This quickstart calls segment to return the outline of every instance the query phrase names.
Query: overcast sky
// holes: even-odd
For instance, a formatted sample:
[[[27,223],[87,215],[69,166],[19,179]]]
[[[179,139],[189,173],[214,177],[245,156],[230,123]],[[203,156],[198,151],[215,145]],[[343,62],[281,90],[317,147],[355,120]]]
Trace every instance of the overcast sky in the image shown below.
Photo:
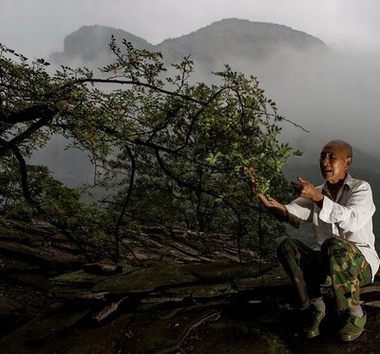
[[[28,56],[34,57],[46,56],[52,52],[62,50],[64,37],[84,25],[100,24],[120,28],[142,37],[154,44],[158,43],[169,37],[173,38],[191,32],[220,19],[234,17],[256,21],[262,21],[283,24],[319,37],[331,46],[341,49],[358,51],[380,52],[380,1],[376,0],[106,0],[0,0],[0,41]]]

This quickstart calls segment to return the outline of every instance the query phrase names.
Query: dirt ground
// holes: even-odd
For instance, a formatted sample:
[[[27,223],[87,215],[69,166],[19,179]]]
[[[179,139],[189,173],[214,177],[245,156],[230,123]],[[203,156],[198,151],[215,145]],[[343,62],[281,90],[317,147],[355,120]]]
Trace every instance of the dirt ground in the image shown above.
[[[351,343],[341,343],[337,336],[337,325],[335,313],[331,311],[325,319],[321,328],[321,335],[315,339],[307,340],[300,335],[298,317],[280,299],[267,299],[269,301],[240,304],[229,303],[216,305],[208,304],[191,304],[187,307],[173,306],[133,312],[122,311],[99,325],[87,317],[55,335],[47,335],[30,341],[16,330],[1,337],[0,353],[82,353],[86,354],[101,353],[211,353],[260,353],[264,354],[279,353],[298,353],[302,354],[317,353],[379,353],[380,343],[380,309],[366,308],[369,317],[366,329],[359,339]],[[51,306],[49,299],[38,293],[29,293],[27,306],[34,306],[34,309]],[[219,318],[206,321],[186,333],[189,324],[210,310],[217,312]],[[21,294],[29,289],[7,289],[16,293],[17,301],[22,301]],[[73,312],[84,309],[70,307]],[[39,307],[34,302],[40,298]],[[57,314],[56,318],[58,322],[61,315]]]

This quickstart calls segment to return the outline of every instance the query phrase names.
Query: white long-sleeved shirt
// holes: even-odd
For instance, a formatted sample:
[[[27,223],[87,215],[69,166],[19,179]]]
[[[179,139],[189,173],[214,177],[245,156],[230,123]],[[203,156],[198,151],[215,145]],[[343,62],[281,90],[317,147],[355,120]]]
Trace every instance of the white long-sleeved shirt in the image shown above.
[[[378,270],[380,262],[378,255],[375,249],[375,238],[373,231],[372,217],[375,211],[375,206],[373,202],[371,187],[368,182],[352,178],[349,174],[347,176],[344,183],[338,193],[335,201],[333,201],[326,184],[316,187],[325,195],[322,208],[312,201],[308,199],[300,197],[285,206],[288,212],[290,224],[296,227],[303,223],[313,223],[314,231],[318,248],[319,249],[325,240],[332,237],[339,237],[354,243],[360,250],[371,267],[373,280],[375,275]]]

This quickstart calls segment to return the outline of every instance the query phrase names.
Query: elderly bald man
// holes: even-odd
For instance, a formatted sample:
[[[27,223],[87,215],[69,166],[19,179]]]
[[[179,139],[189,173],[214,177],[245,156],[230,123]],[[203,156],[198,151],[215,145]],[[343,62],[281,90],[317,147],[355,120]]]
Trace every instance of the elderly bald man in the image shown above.
[[[285,221],[296,227],[304,223],[312,223],[314,227],[315,239],[318,246],[318,250],[313,250],[296,239],[288,238],[282,241],[278,248],[278,256],[285,270],[294,283],[299,296],[301,309],[308,309],[303,333],[309,338],[319,335],[319,326],[325,316],[326,307],[320,292],[320,285],[330,280],[336,300],[336,306],[343,319],[343,324],[339,332],[342,341],[352,341],[360,336],[366,323],[366,316],[361,307],[359,300],[359,287],[372,282],[379,266],[379,258],[374,246],[375,239],[372,229],[372,217],[375,211],[371,188],[367,182],[351,177],[348,171],[352,161],[352,147],[343,140],[332,140],[324,146],[320,155],[320,169],[325,182],[317,187],[302,177],[298,177],[298,181],[293,183],[299,197],[285,206],[273,198],[259,193],[259,198],[265,207],[278,218]]]

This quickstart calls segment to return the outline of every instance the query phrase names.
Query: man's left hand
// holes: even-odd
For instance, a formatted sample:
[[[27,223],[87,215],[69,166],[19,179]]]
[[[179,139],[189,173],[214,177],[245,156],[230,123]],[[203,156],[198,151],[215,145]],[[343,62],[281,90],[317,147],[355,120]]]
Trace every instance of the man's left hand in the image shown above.
[[[323,201],[324,196],[313,184],[302,177],[297,177],[298,181],[299,182],[292,182],[299,196],[308,199],[312,200],[314,202],[318,203],[322,201]]]

